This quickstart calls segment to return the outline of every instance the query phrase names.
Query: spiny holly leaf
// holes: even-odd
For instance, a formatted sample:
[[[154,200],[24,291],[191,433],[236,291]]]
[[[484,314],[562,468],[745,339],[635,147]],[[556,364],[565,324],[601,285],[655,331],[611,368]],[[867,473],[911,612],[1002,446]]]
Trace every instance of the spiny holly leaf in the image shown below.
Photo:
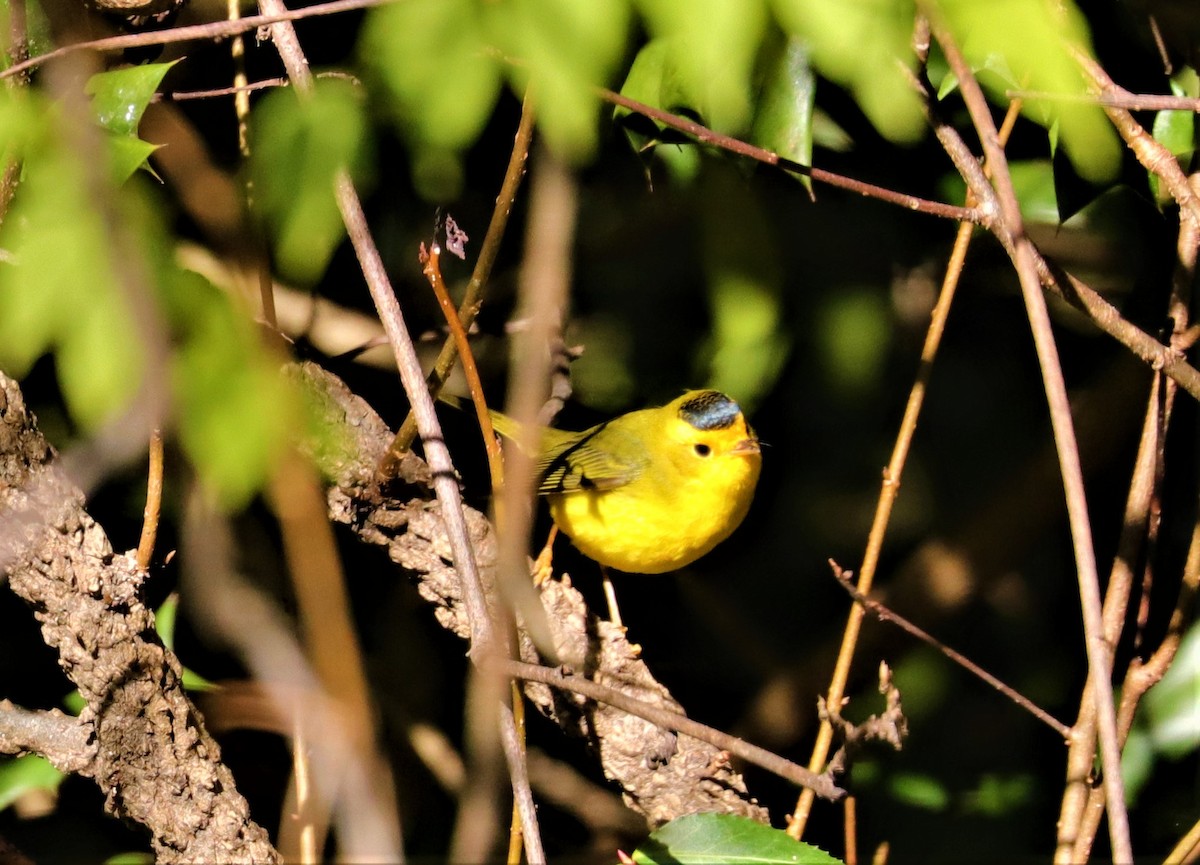
[[[124,182],[137,170],[147,164],[147,158],[160,146],[138,139],[138,126],[146,108],[167,72],[176,61],[169,63],[150,64],[100,73],[90,78],[85,89],[92,97],[92,109],[97,122],[107,133],[110,166],[117,183]]]
[[[142,115],[165,75],[176,61],[168,63],[149,64],[94,74],[89,80],[85,89],[92,97],[92,108],[98,123],[109,132],[120,135],[136,135]]]
[[[750,865],[842,865],[841,861],[816,847],[794,840],[784,832],[736,815],[710,813],[689,815],[675,819],[654,832],[633,852],[633,860],[641,865],[667,865],[672,862],[681,865]]]
[[[806,40],[793,37],[789,39],[772,64],[757,107],[753,130],[754,142],[792,161],[811,166],[813,146],[813,117],[816,87],[816,79],[810,63],[810,51]],[[811,191],[811,178],[806,175],[797,175],[802,184]]]

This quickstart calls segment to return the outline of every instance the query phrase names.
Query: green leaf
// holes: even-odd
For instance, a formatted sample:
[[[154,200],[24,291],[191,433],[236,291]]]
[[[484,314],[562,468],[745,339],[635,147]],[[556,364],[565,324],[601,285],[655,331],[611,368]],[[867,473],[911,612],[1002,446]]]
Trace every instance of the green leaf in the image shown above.
[[[669,40],[657,39],[649,42],[639,50],[621,87],[621,94],[633,100],[669,111],[687,110],[686,100],[673,69],[668,67]],[[634,113],[618,105],[614,110],[613,117],[622,127],[633,149],[641,155],[651,153],[661,158],[676,177],[683,180],[693,180],[699,169],[699,158],[691,139],[659,124],[643,115]],[[659,147],[665,143],[673,146]]]
[[[748,127],[751,119],[751,83],[754,66],[766,27],[767,17],[763,0],[694,0],[685,4],[672,0],[641,0],[638,4],[651,35],[661,42],[662,101],[650,103],[667,110],[685,108],[700,116],[705,124],[721,132],[737,133]]]
[[[821,355],[826,358],[824,369],[834,391],[848,399],[859,399],[881,380],[892,337],[892,319],[885,299],[872,288],[851,288],[830,296],[819,311],[820,323],[818,330]]]
[[[651,834],[633,853],[633,860],[641,865],[666,865],[671,862],[683,865],[709,865],[747,863],[759,865],[840,865],[841,861],[814,846],[794,840],[784,832],[736,815],[708,813],[683,816],[666,824]]]
[[[801,39],[790,38],[772,65],[757,106],[753,129],[754,142],[794,162],[811,166],[813,145],[813,115],[815,102],[816,80],[810,64],[810,52],[807,42]],[[811,178],[806,175],[797,175],[803,185],[811,191]]]
[[[1154,139],[1169,150],[1183,169],[1187,169],[1196,150],[1196,114],[1190,111],[1164,110],[1156,113],[1152,130]],[[1171,78],[1171,88],[1174,95],[1182,97],[1196,97],[1196,71],[1186,67]],[[1162,188],[1160,178],[1156,173],[1147,172],[1152,194],[1161,207],[1173,200],[1168,190]]]
[[[334,177],[340,168],[357,168],[362,163],[366,125],[359,96],[350,82],[319,79],[310,98],[299,98],[293,90],[279,90],[265,97],[254,112],[252,153],[250,164],[257,204],[274,241],[274,254],[280,271],[290,279],[311,285],[323,274],[336,247],[344,238],[344,227],[334,194]]]
[[[35,359],[53,348],[59,351],[58,370],[68,410],[85,429],[94,428],[124,409],[140,384],[144,357],[140,340],[134,331],[122,274],[138,266],[138,262],[123,262],[120,271],[115,264],[109,227],[96,207],[81,156],[73,151],[59,131],[61,120],[52,110],[46,121],[27,129],[23,148],[24,172],[21,194],[15,200],[11,216],[0,231],[0,247],[10,250],[15,264],[0,267],[0,363],[20,376]],[[114,189],[104,193],[124,225],[131,199]]]
[[[248,317],[236,309],[230,299],[197,274],[181,273],[170,288],[172,321],[181,342],[173,361],[172,379],[178,403],[179,432],[183,446],[198,469],[203,481],[216,495],[222,505],[232,510],[241,507],[263,486],[289,430],[294,428],[295,409],[291,392],[286,387],[277,365],[263,348]]]
[[[1155,751],[1168,757],[1177,758],[1200,748],[1200,625],[1193,625],[1182,641],[1173,662],[1158,684],[1146,694],[1144,705],[1148,731]]]
[[[156,860],[155,856],[151,853],[147,852],[141,852],[131,851],[113,855],[104,861],[104,865],[152,865]]]
[[[607,85],[624,52],[629,22],[628,0],[593,0],[583,3],[554,0],[506,0],[483,5],[487,39],[506,56],[519,58],[521,62],[505,66],[519,98],[532,83],[538,125],[550,147],[561,156],[577,162],[592,156],[596,143],[599,100],[593,88]]]
[[[128,180],[139,168],[148,167],[148,157],[161,146],[133,137],[111,135],[106,137],[109,153],[109,159],[112,176],[118,184]]]
[[[370,11],[358,48],[365,68],[382,82],[388,109],[397,126],[413,146],[415,167],[421,169],[416,178],[418,190],[428,198],[450,199],[458,195],[461,171],[447,171],[447,162],[457,162],[459,152],[474,142],[481,132],[495,104],[501,84],[501,70],[483,35],[481,0],[409,0]],[[451,186],[444,183],[447,177],[456,178]]]
[[[57,795],[57,790],[65,775],[53,766],[41,755],[28,754],[16,758],[0,762],[0,810],[6,809],[23,796],[34,791],[45,791],[53,795]]]
[[[98,123],[106,130],[117,135],[136,136],[139,123],[144,112],[166,73],[177,61],[166,63],[149,64],[94,74],[88,81],[85,89],[92,97],[92,109]]]
[[[914,7],[910,0],[845,0],[836,4],[823,0],[773,0],[774,13],[789,36],[806,40],[811,48],[812,64],[826,77],[851,91],[859,106],[879,131],[893,141],[908,143],[918,140],[926,131],[919,102],[904,73],[902,66],[914,64],[910,44]]]
[[[1085,18],[1069,0],[1052,4],[1039,0],[1008,0],[1002,3],[981,3],[976,0],[939,0],[938,7],[974,71],[992,73],[979,78],[998,103],[1007,105],[1006,89],[1016,87],[1072,97],[1085,96],[1087,91],[1081,71],[1070,52],[1070,46],[1090,52],[1090,36]],[[1113,177],[1120,166],[1121,153],[1116,135],[1100,107],[1093,102],[1067,98],[1048,103],[1044,100],[1028,100],[1022,110],[1027,117],[1048,128],[1057,120],[1060,139],[1076,171],[1089,182],[1103,182]]]

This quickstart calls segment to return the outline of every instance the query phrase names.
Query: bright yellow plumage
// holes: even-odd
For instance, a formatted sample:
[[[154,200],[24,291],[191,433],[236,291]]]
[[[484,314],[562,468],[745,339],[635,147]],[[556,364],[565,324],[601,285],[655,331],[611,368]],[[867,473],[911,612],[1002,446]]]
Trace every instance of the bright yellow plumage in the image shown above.
[[[717,391],[690,391],[665,406],[632,412],[581,432],[544,429],[537,464],[540,479],[539,493],[547,496],[553,520],[581,551],[599,563],[627,572],[653,574],[679,569],[701,557],[732,533],[749,510],[762,460],[758,441],[735,402]],[[493,419],[500,433],[512,437],[516,431],[512,420],[493,412]]]

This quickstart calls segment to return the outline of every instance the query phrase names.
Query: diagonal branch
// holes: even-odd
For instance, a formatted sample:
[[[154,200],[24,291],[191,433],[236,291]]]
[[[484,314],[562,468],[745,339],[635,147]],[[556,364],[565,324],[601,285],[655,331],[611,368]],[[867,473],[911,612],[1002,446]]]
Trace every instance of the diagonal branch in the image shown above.
[[[1115,860],[1123,863],[1133,861],[1120,767],[1120,754],[1111,681],[1112,648],[1104,639],[1099,581],[1077,444],[1061,367],[1037,267],[1033,245],[1026,234],[1005,156],[984,94],[952,35],[935,20],[932,29],[955,75],[991,169],[1000,210],[998,221],[1004,224],[1014,247],[1010,253],[1018,274],[1042,374],[1059,459],[1075,555],[1091,683],[1094,689],[1100,737],[1101,760],[1108,797],[1110,833]]]
[[[183,689],[181,664],[155,635],[153,614],[144,604],[141,591],[145,575],[131,556],[115,554],[104,532],[83,509],[83,496],[57,465],[54,453],[37,429],[15,381],[0,373],[0,558],[11,588],[35,610],[45,642],[59,653],[61,665],[87,704],[77,723],[90,726],[95,740],[92,759],[78,770],[105,790],[107,810],[147,827],[159,863],[209,861],[278,862],[265,831],[250,819],[247,803],[237,791],[231,772],[220,761],[220,751]]]

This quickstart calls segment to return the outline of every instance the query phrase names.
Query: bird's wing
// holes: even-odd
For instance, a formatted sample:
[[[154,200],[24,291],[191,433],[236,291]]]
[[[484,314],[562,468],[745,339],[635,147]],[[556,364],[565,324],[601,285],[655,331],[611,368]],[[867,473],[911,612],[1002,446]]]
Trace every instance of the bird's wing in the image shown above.
[[[540,455],[536,468],[540,481],[538,494],[545,495],[591,489],[608,490],[623,486],[635,480],[643,471],[644,460],[617,455],[604,439],[612,435],[607,424],[601,424],[588,430],[562,437]]]

